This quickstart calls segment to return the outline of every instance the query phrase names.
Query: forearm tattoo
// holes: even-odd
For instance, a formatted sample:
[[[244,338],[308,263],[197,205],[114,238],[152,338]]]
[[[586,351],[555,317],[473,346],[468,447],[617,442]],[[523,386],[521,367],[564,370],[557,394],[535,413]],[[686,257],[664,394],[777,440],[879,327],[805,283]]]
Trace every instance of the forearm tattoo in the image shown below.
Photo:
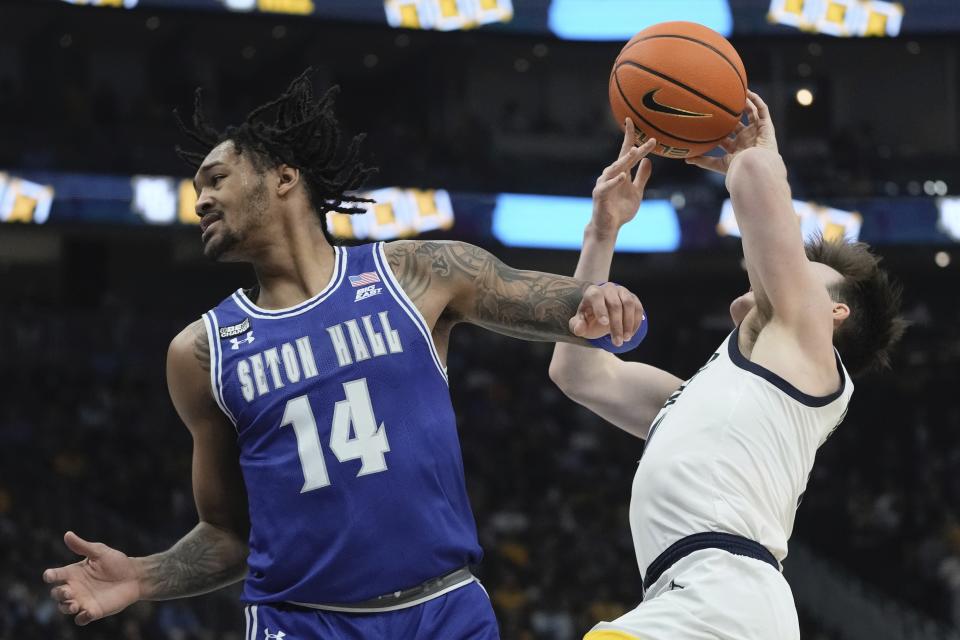
[[[246,570],[246,545],[231,534],[205,523],[201,523],[166,552],[147,557],[144,574],[145,596],[151,600],[166,600],[205,593],[231,584],[243,578]]]
[[[193,349],[194,355],[204,371],[210,372],[210,351],[208,338],[204,323],[202,320],[194,323],[194,336]]]
[[[579,340],[570,335],[567,322],[576,312],[588,283],[557,275],[511,268],[486,251],[475,246],[458,242],[411,242],[391,243],[388,258],[405,291],[415,304],[436,285],[463,283],[467,284],[464,304],[452,310],[463,319],[507,335],[529,340]]]

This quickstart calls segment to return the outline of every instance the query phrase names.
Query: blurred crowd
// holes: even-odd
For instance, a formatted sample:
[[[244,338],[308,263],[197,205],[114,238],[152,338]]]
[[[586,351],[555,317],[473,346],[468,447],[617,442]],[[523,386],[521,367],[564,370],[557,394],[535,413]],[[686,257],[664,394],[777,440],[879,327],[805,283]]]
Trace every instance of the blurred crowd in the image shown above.
[[[244,624],[235,588],[188,601],[138,604],[122,614],[79,630],[57,611],[40,576],[44,568],[75,560],[61,541],[65,529],[138,555],[165,549],[197,521],[190,490],[190,438],[170,406],[163,377],[166,343],[181,328],[169,313],[139,309],[110,298],[87,309],[70,309],[48,302],[0,307],[0,383],[5,391],[0,416],[0,639],[240,640]],[[461,436],[469,491],[486,555],[478,573],[494,601],[505,640],[576,640],[597,620],[610,619],[637,605],[641,587],[627,520],[631,479],[644,444],[572,404],[546,377],[551,345],[522,343],[471,328],[455,330],[449,360],[451,389]],[[798,517],[797,537],[879,590],[936,617],[960,624],[960,404],[960,307],[955,297],[908,304],[912,326],[890,374],[860,380],[847,421],[823,448]],[[644,304],[656,312],[656,324],[642,347],[630,355],[664,367],[683,377],[690,376],[730,330],[725,301],[737,292],[706,290],[684,297],[653,289]],[[837,640],[802,616],[807,640]]]

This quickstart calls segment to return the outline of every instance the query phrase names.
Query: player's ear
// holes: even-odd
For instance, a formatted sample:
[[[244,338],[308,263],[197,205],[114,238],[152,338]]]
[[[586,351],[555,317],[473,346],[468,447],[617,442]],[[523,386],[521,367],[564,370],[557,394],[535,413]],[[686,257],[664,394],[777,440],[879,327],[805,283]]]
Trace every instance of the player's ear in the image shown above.
[[[832,311],[832,315],[835,327],[837,326],[849,317],[851,312],[849,307],[846,303],[835,302]]]
[[[278,170],[279,181],[277,189],[277,195],[283,197],[289,194],[300,182],[300,170],[285,164],[281,164]]]

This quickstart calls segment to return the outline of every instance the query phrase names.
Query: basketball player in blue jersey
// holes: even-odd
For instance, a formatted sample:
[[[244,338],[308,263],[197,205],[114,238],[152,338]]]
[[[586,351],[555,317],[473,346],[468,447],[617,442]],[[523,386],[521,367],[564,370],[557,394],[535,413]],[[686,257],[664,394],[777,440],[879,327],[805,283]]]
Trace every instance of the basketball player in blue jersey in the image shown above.
[[[780,572],[798,504],[819,447],[845,416],[853,387],[844,364],[855,373],[886,366],[889,350],[901,335],[900,293],[865,245],[817,240],[804,246],[768,109],[757,95],[750,93],[747,119],[723,145],[724,156],[692,158],[686,162],[725,174],[742,238],[751,291],[735,299],[729,310],[736,329],[687,382],[654,367],[571,345],[556,346],[549,375],[568,396],[622,429],[647,441],[631,490],[630,523],[645,592],[641,605],[614,621],[597,624],[584,640],[798,640],[799,626],[791,591]],[[633,124],[628,122],[620,157],[601,174],[594,191],[594,214],[587,228],[576,277],[597,281],[607,279],[617,232],[637,214],[650,170],[644,147],[632,148]],[[574,329],[586,320],[575,318]]]
[[[164,600],[208,592],[243,579],[248,639],[331,640],[485,640],[499,637],[490,601],[468,568],[482,557],[470,508],[444,364],[451,327],[464,321],[528,340],[584,342],[611,332],[599,318],[610,313],[616,345],[640,323],[640,305],[635,296],[612,284],[600,287],[572,278],[511,269],[483,250],[458,242],[398,241],[347,248],[334,245],[323,218],[326,211],[352,212],[353,192],[371,172],[357,161],[359,137],[341,149],[339,128],[332,114],[333,92],[315,100],[305,73],[278,99],[252,112],[243,124],[218,133],[203,120],[199,94],[192,126],[185,128],[205,153],[180,152],[195,165],[204,254],[216,260],[251,262],[258,286],[234,293],[172,340],[166,368],[171,398],[193,437],[193,482],[200,523],[168,551],[139,559],[67,532],[64,543],[85,560],[44,572],[61,611],[82,625],[118,612],[138,600]],[[578,308],[595,320],[572,334],[568,325]],[[605,309],[607,290],[616,295],[617,308]],[[633,315],[623,327],[621,309]]]

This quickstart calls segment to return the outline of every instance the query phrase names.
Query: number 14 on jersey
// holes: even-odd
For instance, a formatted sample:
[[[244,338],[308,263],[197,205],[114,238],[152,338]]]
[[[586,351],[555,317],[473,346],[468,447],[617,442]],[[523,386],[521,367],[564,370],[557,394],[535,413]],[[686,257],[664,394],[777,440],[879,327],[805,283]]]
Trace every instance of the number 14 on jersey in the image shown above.
[[[365,377],[343,384],[346,399],[335,403],[329,445],[331,450],[341,463],[359,459],[362,465],[356,477],[388,470],[384,453],[390,451],[385,425],[377,424]],[[296,438],[298,452],[304,477],[303,493],[331,485],[325,461],[316,419],[307,395],[302,395],[287,401],[280,427],[292,425]]]

